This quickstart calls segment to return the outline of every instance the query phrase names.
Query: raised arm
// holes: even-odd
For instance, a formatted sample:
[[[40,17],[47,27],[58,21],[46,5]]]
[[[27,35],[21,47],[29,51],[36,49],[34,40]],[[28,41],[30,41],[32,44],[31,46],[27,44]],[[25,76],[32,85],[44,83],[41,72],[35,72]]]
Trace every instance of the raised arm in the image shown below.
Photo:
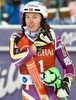
[[[32,45],[26,49],[21,51],[19,51],[19,49],[16,44],[17,42],[17,40],[18,42],[21,37],[22,36],[16,33],[12,35],[10,39],[10,53],[11,61],[18,67],[22,65],[23,64],[29,60],[27,59],[30,59],[33,55],[34,57],[35,52],[36,54],[36,49],[35,45]]]

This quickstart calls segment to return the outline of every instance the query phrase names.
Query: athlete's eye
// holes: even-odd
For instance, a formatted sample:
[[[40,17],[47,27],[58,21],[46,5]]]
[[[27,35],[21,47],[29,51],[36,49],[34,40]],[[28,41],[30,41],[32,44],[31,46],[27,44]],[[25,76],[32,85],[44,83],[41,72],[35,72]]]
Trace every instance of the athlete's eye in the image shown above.
[[[38,16],[34,16],[35,20],[37,17]]]
[[[24,18],[28,19],[31,17],[27,16]]]

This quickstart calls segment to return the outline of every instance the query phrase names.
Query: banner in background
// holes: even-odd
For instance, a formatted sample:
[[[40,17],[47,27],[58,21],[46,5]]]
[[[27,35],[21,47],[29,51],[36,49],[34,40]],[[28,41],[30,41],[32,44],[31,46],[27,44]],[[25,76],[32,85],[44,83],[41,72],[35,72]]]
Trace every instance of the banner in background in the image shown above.
[[[60,28],[62,27],[57,27],[54,28],[54,26],[53,27],[55,30],[55,33],[60,36],[61,36],[62,40],[64,41],[67,46],[76,46],[76,26],[74,29],[73,27],[75,26],[70,27],[72,26],[69,27],[69,25],[67,26]],[[12,26],[10,29],[10,27],[8,28],[2,28],[2,30],[0,26],[0,46],[8,46],[9,44],[9,39],[12,33],[13,34],[15,32],[21,32],[21,31],[20,27],[16,28],[17,26],[16,27]],[[13,27],[13,30],[12,28]],[[67,27],[67,28],[66,29],[66,27]]]

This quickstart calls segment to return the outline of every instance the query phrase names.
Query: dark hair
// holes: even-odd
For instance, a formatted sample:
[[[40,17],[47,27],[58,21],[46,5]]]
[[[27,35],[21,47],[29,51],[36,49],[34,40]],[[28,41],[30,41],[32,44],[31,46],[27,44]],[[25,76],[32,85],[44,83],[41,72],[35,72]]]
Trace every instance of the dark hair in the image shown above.
[[[47,24],[47,19],[44,18],[42,14],[41,13],[42,18],[41,23],[41,27],[45,30],[51,29],[50,28],[50,27],[48,23]]]

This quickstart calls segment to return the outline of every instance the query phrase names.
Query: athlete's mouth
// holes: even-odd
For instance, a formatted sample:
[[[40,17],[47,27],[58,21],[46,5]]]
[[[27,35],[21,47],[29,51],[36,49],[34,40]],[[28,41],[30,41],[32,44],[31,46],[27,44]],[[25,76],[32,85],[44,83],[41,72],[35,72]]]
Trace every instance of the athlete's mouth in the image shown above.
[[[35,26],[33,25],[29,25],[29,28],[33,28]]]

